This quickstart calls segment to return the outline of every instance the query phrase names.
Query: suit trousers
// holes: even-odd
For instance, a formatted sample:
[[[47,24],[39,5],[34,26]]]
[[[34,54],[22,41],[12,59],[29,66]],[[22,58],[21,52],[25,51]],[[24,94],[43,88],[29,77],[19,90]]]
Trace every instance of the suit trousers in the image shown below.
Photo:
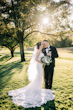
[[[45,77],[45,88],[47,89],[51,89],[52,88],[53,76],[54,72],[54,68],[45,68],[44,79]]]

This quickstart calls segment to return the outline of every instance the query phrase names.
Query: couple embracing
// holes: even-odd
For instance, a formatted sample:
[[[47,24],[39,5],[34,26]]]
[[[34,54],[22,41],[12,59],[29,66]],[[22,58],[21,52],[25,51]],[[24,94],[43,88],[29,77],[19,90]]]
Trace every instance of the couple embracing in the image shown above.
[[[46,40],[42,41],[44,42],[38,42],[35,47],[34,50],[33,54],[28,70],[28,78],[31,82],[26,86],[25,87],[14,90],[8,91],[8,95],[11,96],[12,96],[13,103],[14,103],[19,106],[21,106],[25,108],[31,108],[40,107],[42,105],[47,103],[47,101],[50,101],[55,99],[54,92],[52,89],[51,91],[53,79],[54,68],[55,66],[55,58],[59,57],[58,56],[58,54],[56,48],[52,46],[50,46],[48,41]],[[51,59],[51,62],[47,64],[40,59],[45,58],[47,57],[48,59],[46,60]],[[45,84],[45,89],[42,89],[42,86],[43,76],[44,74]],[[44,64],[44,69],[43,67]]]

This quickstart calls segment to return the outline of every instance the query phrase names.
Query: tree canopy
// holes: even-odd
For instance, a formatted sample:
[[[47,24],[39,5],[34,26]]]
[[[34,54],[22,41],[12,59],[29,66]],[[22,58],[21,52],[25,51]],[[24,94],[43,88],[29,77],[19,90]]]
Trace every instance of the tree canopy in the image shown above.
[[[67,12],[67,11],[71,5],[70,1],[68,0],[62,0],[64,1],[60,0],[59,2],[56,2],[52,0],[36,0],[38,1],[32,0],[27,0],[29,1],[21,0],[11,0],[11,2],[7,2],[7,0],[1,0],[0,3],[0,10],[1,20],[0,27],[2,24],[1,31],[2,29],[0,36],[3,32],[4,34],[8,31],[5,30],[8,29],[8,24],[13,23],[13,26],[11,28],[12,31],[14,28],[14,32],[17,34],[14,36],[10,35],[8,36],[7,34],[7,37],[16,40],[20,45],[20,51],[21,57],[21,61],[25,61],[24,52],[24,48],[23,43],[24,45],[23,41],[25,41],[28,36],[33,33],[35,32],[39,33],[38,32],[52,36],[50,35],[53,35],[55,36],[55,34],[51,33],[54,28],[52,29],[51,23],[50,25],[48,23],[45,27],[44,24],[43,26],[42,19],[47,16],[48,18],[49,16],[50,22],[52,22],[53,18],[52,16],[56,13],[57,13],[57,9],[59,12],[59,8],[61,7],[66,10],[65,11],[65,15]],[[56,18],[56,22],[58,25],[58,21]],[[66,6],[67,4],[67,9],[65,8]],[[55,25],[53,26],[57,27]],[[4,26],[4,30],[3,28]]]

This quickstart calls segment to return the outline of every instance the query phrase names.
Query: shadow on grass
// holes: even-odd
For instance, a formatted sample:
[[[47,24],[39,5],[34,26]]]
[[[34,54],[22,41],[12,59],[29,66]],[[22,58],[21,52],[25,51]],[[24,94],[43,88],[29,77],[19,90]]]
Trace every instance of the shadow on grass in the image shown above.
[[[15,69],[14,68],[18,70],[19,74],[21,70],[22,70],[23,66],[21,62],[17,61],[14,62],[10,63],[9,63],[5,65],[1,66],[0,71],[1,69],[0,74],[0,89],[2,89],[6,86],[8,82],[12,77],[12,75],[16,72],[11,70]]]
[[[7,61],[11,59],[12,58],[8,55],[4,56],[3,55],[0,59],[0,61]]]
[[[23,67],[23,64],[21,62],[17,61],[11,63],[9,63],[5,65],[2,65],[0,68],[0,89],[4,89],[6,85],[10,84],[7,82],[10,81],[12,77],[12,75],[16,74],[15,73],[15,71],[13,71],[14,68],[18,70],[19,72],[18,73],[19,75]],[[16,106],[16,105],[12,103],[10,106],[10,110],[12,109],[13,110],[13,109],[16,110],[16,109],[23,110],[56,110],[55,106],[54,101],[48,101],[48,102],[40,107],[32,108],[30,108],[26,109],[20,106]],[[2,102],[5,106],[5,102],[6,103],[10,100],[11,102],[11,97],[10,99],[6,99],[8,98],[8,95],[6,94],[2,96],[1,97]],[[29,82],[27,78],[26,77],[26,81],[25,81],[28,85]],[[6,56],[5,58],[10,58]],[[28,64],[26,61],[25,64]],[[28,61],[30,61],[29,59]],[[1,93],[2,95],[2,92]]]
[[[55,104],[53,99],[52,101],[49,101],[45,104],[40,107],[30,108],[24,108],[20,106],[18,108],[21,110],[56,110]]]
[[[56,110],[55,104],[53,99],[52,101],[49,101],[44,105],[41,106],[45,109],[43,110]]]
[[[53,99],[52,101],[49,101],[45,104],[40,107],[30,108],[24,108],[20,106],[18,106],[13,103],[10,108],[12,109],[13,108],[18,108],[20,110],[56,110],[55,104]]]
[[[20,54],[20,52],[14,52],[14,54]],[[26,53],[25,51],[25,54],[33,54],[31,53]]]

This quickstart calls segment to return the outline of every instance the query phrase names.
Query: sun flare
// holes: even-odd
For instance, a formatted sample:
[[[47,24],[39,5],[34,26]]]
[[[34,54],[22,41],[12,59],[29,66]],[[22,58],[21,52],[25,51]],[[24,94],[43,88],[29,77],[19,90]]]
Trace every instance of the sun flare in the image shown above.
[[[43,18],[43,24],[47,24],[49,21],[49,19],[47,18]]]

